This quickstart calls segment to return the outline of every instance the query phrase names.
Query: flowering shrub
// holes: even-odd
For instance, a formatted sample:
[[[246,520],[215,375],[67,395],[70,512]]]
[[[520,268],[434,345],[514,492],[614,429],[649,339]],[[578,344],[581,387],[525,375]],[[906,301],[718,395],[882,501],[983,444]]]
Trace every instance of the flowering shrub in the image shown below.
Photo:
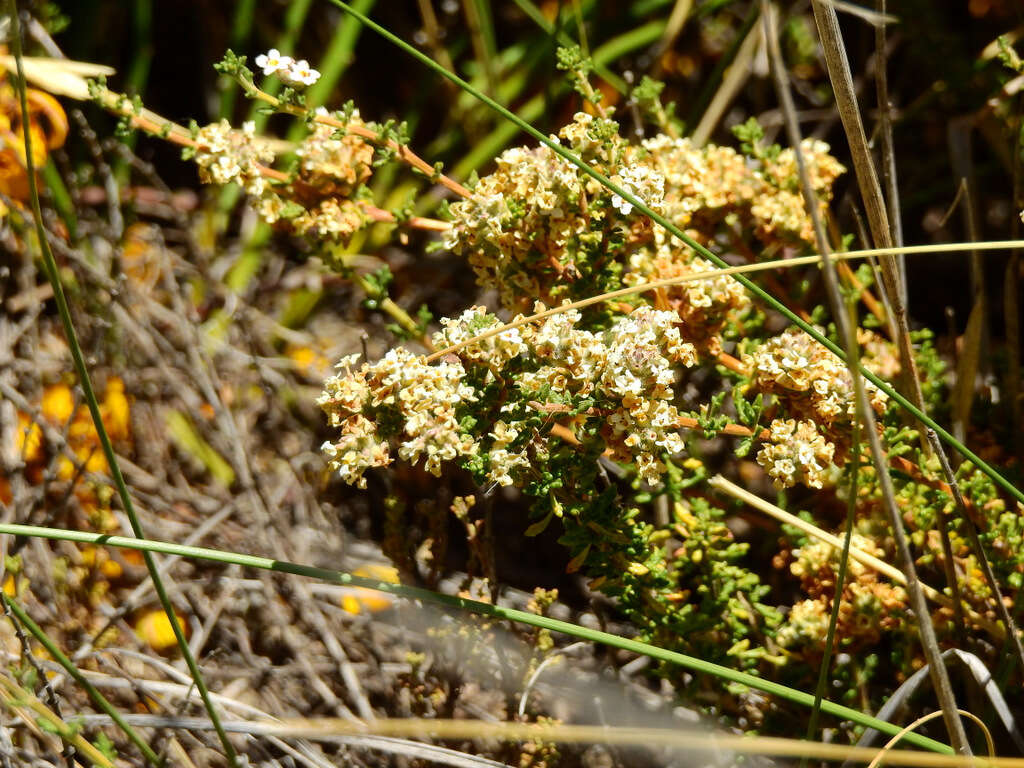
[[[368,473],[407,461],[438,477],[455,467],[469,473],[485,495],[497,487],[518,487],[531,501],[527,537],[556,524],[567,553],[566,569],[613,599],[645,639],[712,660],[804,680],[815,671],[836,587],[837,550],[789,531],[771,556],[784,588],[772,596],[749,562],[750,546],[734,538],[725,504],[703,489],[710,463],[722,464],[755,483],[800,495],[813,488],[825,513],[848,497],[857,512],[856,547],[879,557],[893,556],[873,468],[853,463],[854,384],[846,364],[802,331],[787,328],[750,300],[741,286],[547,146],[511,148],[496,158],[493,171],[464,188],[411,153],[403,127],[363,121],[353,106],[333,113],[306,108],[302,93],[314,71],[273,50],[255,60],[265,76],[276,75],[290,86],[278,99],[259,90],[243,59],[229,55],[221,66],[255,98],[307,121],[309,129],[285,171],[273,146],[245,124],[240,131],[220,122],[176,138],[197,161],[203,182],[240,184],[263,219],[282,230],[337,246],[374,221],[440,232],[442,244],[469,263],[480,288],[494,291],[509,323],[480,305],[443,320],[432,336],[387,300],[386,274],[359,283],[432,355],[397,346],[376,361],[345,356],[317,400],[337,434],[322,446],[330,468],[346,483],[366,489]],[[738,262],[813,253],[813,231],[800,191],[795,150],[766,145],[756,122],[737,127],[740,148],[697,144],[666,131],[631,144],[596,104],[596,93],[577,77],[577,89],[595,104],[551,137],[699,241]],[[900,485],[900,499],[915,546],[927,566],[945,556],[929,532],[939,511],[953,509],[949,488],[880,390],[867,383],[869,401]],[[842,589],[838,647],[857,651],[904,635],[907,605],[903,588],[856,564]],[[377,208],[366,186],[378,164],[402,161],[459,196],[443,221]],[[1022,529],[979,475],[965,484],[970,504],[988,522],[988,543],[1003,556],[996,570],[1015,591],[1023,585]],[[827,212],[834,182],[845,170],[820,140],[801,145],[817,206]],[[890,380],[901,372],[895,346],[882,335],[860,327],[857,338],[866,368]],[[943,365],[925,338],[917,357],[929,406],[941,403]],[[452,508],[480,561],[479,526],[468,514],[476,498],[459,496]],[[846,275],[847,290],[874,313],[870,270]],[[989,610],[984,581],[971,577],[964,586],[966,602],[978,616]],[[811,292],[792,284],[792,301],[814,321],[824,315]],[[952,536],[956,565],[973,575],[977,566],[963,538]],[[398,537],[401,501],[388,501],[386,529]],[[913,651],[893,655],[899,675],[914,668]]]
[[[496,171],[480,180],[469,199],[451,205],[452,223],[445,245],[466,256],[482,286],[496,288],[504,308],[521,312],[537,297],[548,303],[578,299],[619,288],[626,273],[633,279],[665,275],[685,267],[702,270],[707,264],[689,254],[645,217],[633,215],[632,206],[553,152],[548,146],[509,149],[496,160]],[[556,137],[595,169],[625,187],[700,242],[709,243],[722,231],[735,238],[757,240],[762,246],[793,242],[806,246],[812,242],[811,224],[798,193],[794,155],[791,149],[769,157],[744,156],[733,149],[711,145],[698,149],[688,140],[658,136],[633,146],[624,142],[615,122],[580,113]],[[808,141],[803,149],[813,170],[815,189],[824,204],[831,196],[831,184],[845,169],[829,155],[825,143]],[[727,305],[742,305],[740,286],[726,279],[704,291]],[[711,300],[703,296],[697,306],[710,306]]]

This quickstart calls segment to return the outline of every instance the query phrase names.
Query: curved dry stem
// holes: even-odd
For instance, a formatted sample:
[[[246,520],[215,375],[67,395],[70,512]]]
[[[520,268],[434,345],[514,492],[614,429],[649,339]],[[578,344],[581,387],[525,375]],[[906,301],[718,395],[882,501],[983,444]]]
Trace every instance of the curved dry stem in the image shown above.
[[[868,768],[876,768],[882,764],[883,760],[891,762],[888,757],[899,738],[911,732],[924,723],[942,716],[944,712],[940,710],[921,717],[909,724],[904,728],[886,744],[868,766]],[[957,713],[972,720],[981,728],[985,737],[988,751],[990,757],[995,757],[995,748],[991,733],[984,721],[970,712],[958,708]]]
[[[522,317],[484,332],[464,341],[441,350],[428,357],[428,362],[433,362],[448,354],[453,354],[471,345],[496,336],[506,331],[559,314],[614,299],[646,292],[655,289],[697,281],[714,279],[721,276],[821,264],[821,254],[789,259],[782,259],[698,272],[682,276],[644,283],[591,297]],[[973,250],[997,250],[1024,247],[1024,240],[992,241],[982,243],[954,243],[931,246],[910,246],[885,250],[877,249],[866,249],[832,254],[829,258],[834,261],[868,258],[883,253],[899,253],[912,254],[954,252]]]

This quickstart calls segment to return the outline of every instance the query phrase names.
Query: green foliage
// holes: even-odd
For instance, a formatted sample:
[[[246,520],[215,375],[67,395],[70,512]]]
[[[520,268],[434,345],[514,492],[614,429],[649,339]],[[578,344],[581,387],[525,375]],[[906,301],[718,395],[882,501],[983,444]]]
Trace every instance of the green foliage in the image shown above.
[[[411,329],[397,323],[389,323],[385,326],[398,340],[411,340],[425,337],[431,324],[435,319],[433,314],[425,304],[419,307],[414,318],[415,323],[415,327]]]
[[[367,274],[364,278],[367,296],[363,303],[369,309],[378,309],[380,305],[388,296],[388,289],[394,278],[389,266],[385,264],[374,272]]]
[[[1003,35],[997,39],[999,50],[998,56],[1001,62],[1010,69],[1018,73],[1024,73],[1024,62],[1014,49],[1008,37]]]
[[[594,65],[590,57],[586,56],[578,45],[557,48],[556,59],[558,69],[567,72],[569,80],[574,90],[578,93],[587,101],[596,106],[600,105],[603,97],[600,91],[595,90],[590,83],[589,79],[594,70]]]
[[[96,736],[93,745],[106,757],[112,762],[116,762],[118,758],[118,753],[114,744],[104,732],[100,731]]]
[[[776,158],[783,149],[777,144],[763,145],[765,135],[762,127],[754,117],[750,117],[745,122],[732,127],[732,133],[740,142],[741,151],[756,158],[772,160]]]
[[[915,360],[918,368],[924,402],[928,413],[940,419],[944,418],[948,410],[948,388],[945,382],[948,365],[937,350],[934,343],[935,333],[926,327],[916,331],[911,331],[911,341],[915,349]]]
[[[667,104],[663,103],[661,96],[665,83],[644,75],[640,83],[632,91],[631,96],[642,114],[664,133],[672,135],[676,135],[678,131],[678,120],[675,114],[675,103],[671,102]]]
[[[247,56],[238,56],[230,49],[228,49],[220,62],[215,63],[213,67],[215,71],[233,78],[241,78],[251,84],[253,80],[253,72],[246,66],[247,60]]]

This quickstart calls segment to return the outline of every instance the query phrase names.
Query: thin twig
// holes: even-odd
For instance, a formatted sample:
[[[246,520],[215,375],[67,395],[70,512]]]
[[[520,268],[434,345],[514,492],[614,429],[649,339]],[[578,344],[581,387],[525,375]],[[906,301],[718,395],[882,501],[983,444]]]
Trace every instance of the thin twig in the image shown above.
[[[966,529],[971,548],[983,572],[987,585],[991,591],[997,614],[1004,623],[1008,635],[1022,673],[1024,673],[1024,647],[1016,624],[1003,597],[1002,591],[996,578],[989,560],[985,552],[976,527],[969,512],[954,472],[944,451],[940,449],[936,452],[947,480],[961,520],[961,526]],[[940,441],[933,430],[929,429],[926,435],[933,446]]]
[[[903,232],[893,135],[887,73],[887,37],[886,24],[877,24],[875,32],[875,80],[880,119],[882,176],[885,184],[888,220],[894,245],[903,246]],[[943,566],[947,582],[952,594],[954,610],[954,630],[963,640],[962,604],[949,533],[949,520],[943,505],[939,511],[938,524],[943,555]],[[909,300],[905,255],[893,256],[893,261],[898,271],[899,302],[906,308]],[[876,8],[881,17],[886,15],[886,0],[876,0]],[[939,441],[928,439],[932,449],[942,454],[943,449]],[[974,251],[973,258],[975,262],[981,261],[979,255]],[[897,331],[901,338],[904,328]]]
[[[886,201],[888,205],[888,214],[894,245],[903,246],[903,232],[891,114],[892,107],[889,96],[887,72],[887,24],[878,24],[875,33],[875,80],[880,123],[882,172],[886,190]],[[908,305],[908,293],[906,264],[904,256],[897,256],[896,261],[900,276],[901,300],[904,305]],[[886,0],[876,0],[876,9],[881,16],[886,16]]]
[[[932,679],[954,749],[960,754],[970,755],[970,748],[947,671],[943,663],[924,594],[918,578],[874,416],[858,365],[859,355],[854,326],[848,315],[834,264],[828,256],[830,248],[820,214],[820,204],[813,190],[801,147],[802,140],[774,31],[768,44],[775,46],[773,72],[786,117],[787,132],[796,155],[805,205],[812,220],[818,249],[823,254],[822,265],[833,317],[847,353],[847,362],[854,387],[858,418],[864,426],[884,504],[894,536],[901,568],[907,578],[907,591],[917,622],[924,652],[929,663]],[[815,0],[813,8],[825,49],[832,81],[846,82],[847,89],[837,88],[837,101],[848,133],[863,135],[843,50],[834,9]],[[865,180],[861,182],[873,230],[877,227],[876,243],[884,247],[891,246],[884,208],[879,208],[881,197],[874,177],[874,190],[865,190]],[[888,274],[889,292],[900,319],[899,276],[895,271],[892,256],[883,256],[884,274]],[[854,161],[859,180],[875,173],[865,142],[861,152],[854,150]],[[910,376],[916,380],[908,334],[900,334],[906,337],[907,348],[904,360]],[[906,317],[903,311],[901,331],[905,330]],[[844,93],[846,103],[838,96],[841,89]],[[918,404],[922,402],[918,385]]]

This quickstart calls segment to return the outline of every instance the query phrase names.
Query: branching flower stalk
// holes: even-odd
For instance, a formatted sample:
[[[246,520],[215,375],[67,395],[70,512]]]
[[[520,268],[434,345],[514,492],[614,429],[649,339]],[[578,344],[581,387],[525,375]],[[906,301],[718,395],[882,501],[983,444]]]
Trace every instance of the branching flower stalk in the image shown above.
[[[317,122],[318,127],[296,150],[302,161],[297,172],[287,173],[272,167],[278,149],[277,142],[254,135],[254,125],[248,123],[237,131],[223,121],[201,128],[187,129],[143,107],[140,102],[110,90],[101,82],[90,83],[91,97],[105,109],[123,118],[127,125],[180,146],[186,155],[198,163],[201,181],[218,184],[237,182],[256,200],[257,211],[269,222],[321,237],[345,238],[369,222],[393,223],[404,228],[443,233],[451,228],[448,222],[421,216],[399,216],[356,197],[357,189],[369,176],[373,150],[358,137],[365,133],[377,139],[377,134],[369,130],[351,131],[352,139],[334,138],[335,126]],[[408,335],[429,344],[418,322],[387,296],[375,298],[379,309],[389,315]],[[353,272],[349,275],[369,297],[375,295],[375,286],[364,276]],[[345,125],[353,129],[359,123],[358,113],[353,112]]]
[[[468,198],[473,193],[456,181],[444,175],[437,166],[432,166],[416,154],[407,144],[401,143],[386,135],[388,131],[382,132],[376,131],[357,121],[342,120],[328,113],[311,112],[303,105],[294,99],[273,96],[255,85],[252,72],[245,65],[245,57],[237,57],[229,50],[224,59],[223,71],[234,78],[244,91],[247,97],[264,102],[276,110],[298,117],[309,119],[338,131],[346,132],[385,146],[400,160],[429,178],[436,181],[461,198]]]
[[[93,99],[108,111],[125,119],[132,128],[140,130],[194,152],[208,154],[216,152],[218,148],[196,137],[195,132],[143,107],[123,94],[111,90],[99,83],[95,83],[92,92]],[[450,230],[450,223],[441,220],[415,216],[399,220],[394,213],[380,209],[365,201],[358,202],[368,219],[376,222],[399,223],[410,228],[439,232]],[[289,174],[262,163],[254,163],[251,168],[254,175],[262,177],[269,181],[283,184],[292,180]],[[263,145],[268,161],[274,158],[274,143],[250,133],[251,144]],[[376,139],[378,134],[367,130],[351,130],[352,134]],[[320,119],[316,121],[337,128],[338,120],[326,121]],[[221,124],[216,124],[219,130],[234,130]],[[223,180],[210,179],[216,183],[227,183]],[[248,129],[242,128],[242,134]]]

